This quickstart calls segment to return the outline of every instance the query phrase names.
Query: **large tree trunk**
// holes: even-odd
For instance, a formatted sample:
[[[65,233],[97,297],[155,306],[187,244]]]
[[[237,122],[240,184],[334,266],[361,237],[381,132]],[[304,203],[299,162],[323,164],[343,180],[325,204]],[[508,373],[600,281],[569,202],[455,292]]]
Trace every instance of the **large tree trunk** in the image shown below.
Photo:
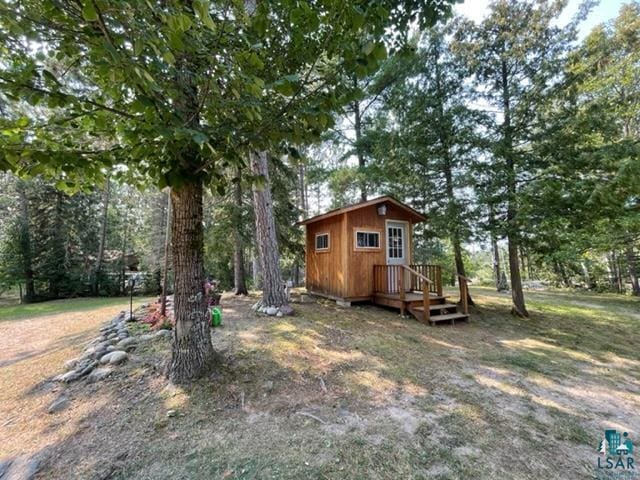
[[[298,177],[299,199],[299,207],[302,213],[303,218],[307,216],[308,212],[307,197],[307,193],[305,177],[305,166],[301,161],[298,166]]]
[[[522,285],[518,255],[519,239],[517,220],[517,195],[516,172],[510,113],[510,99],[507,64],[503,59],[502,64],[502,81],[504,118],[503,129],[503,141],[507,171],[507,232],[510,278],[511,278],[512,308],[512,314],[522,317],[528,317]]]
[[[172,225],[171,229],[174,276],[174,303],[175,325],[173,336],[172,355],[169,367],[168,376],[173,383],[181,384],[202,376],[212,367],[214,357],[207,311],[207,304],[204,285],[203,250],[203,222],[202,183],[193,182],[171,190],[172,210]]]
[[[162,279],[162,283],[161,304],[160,313],[162,316],[166,316],[166,305],[168,290],[168,273],[171,239],[171,227],[172,223],[171,220],[172,216],[171,199],[171,192],[170,189],[167,193],[166,219],[165,230],[164,251]]]
[[[253,193],[256,227],[256,238],[259,248],[262,274],[263,290],[262,304],[263,308],[274,307],[278,309],[284,314],[291,314],[293,310],[288,303],[283,285],[279,262],[279,252],[268,168],[268,161],[266,152],[251,152],[250,161],[252,173],[263,178],[264,182],[262,186],[254,184]]]
[[[35,298],[34,272],[32,266],[32,254],[31,237],[29,217],[29,208],[25,185],[22,180],[18,180],[18,191],[20,210],[20,229],[21,233],[20,237],[20,241],[22,260],[22,269],[25,282],[25,290],[23,297],[21,293],[21,302],[28,303],[32,302]]]
[[[242,221],[242,190],[240,169],[238,170],[237,181],[234,187],[234,217],[235,217],[233,234],[234,238],[234,295],[247,295],[248,293],[245,281],[244,254],[244,248],[241,229]]]
[[[108,209],[110,198],[110,178],[107,176],[107,182],[103,196],[103,206],[101,223],[99,247],[96,260],[92,285],[92,295],[98,295],[99,291],[99,283],[106,242],[106,237],[108,217]]]
[[[499,250],[497,237],[495,231],[492,229],[490,233],[492,254],[492,266],[496,289],[499,292],[503,290],[502,280],[501,275],[500,258],[500,254]],[[490,218],[490,222],[492,225],[495,221],[492,210]]]

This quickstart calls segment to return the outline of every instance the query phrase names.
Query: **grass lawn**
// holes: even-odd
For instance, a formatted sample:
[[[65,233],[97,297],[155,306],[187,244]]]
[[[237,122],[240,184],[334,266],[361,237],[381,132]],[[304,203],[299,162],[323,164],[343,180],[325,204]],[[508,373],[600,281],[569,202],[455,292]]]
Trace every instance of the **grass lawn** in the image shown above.
[[[4,306],[0,305],[0,321],[37,317],[37,316],[57,314],[69,312],[89,311],[112,306],[117,306],[121,309],[128,308],[129,302],[129,297],[110,297],[108,298],[80,298],[50,301],[28,304],[20,304]],[[134,297],[134,303],[140,303],[139,297]]]
[[[20,366],[20,360],[7,366],[0,361],[0,391],[19,381],[23,391],[3,400],[4,415],[19,414],[28,406],[31,417],[22,415],[23,422],[0,427],[0,438],[12,438],[0,456],[42,452],[45,459],[39,478],[126,479],[364,479],[593,479],[599,443],[607,427],[629,432],[633,441],[640,444],[640,330],[640,300],[615,296],[546,292],[528,293],[531,319],[517,319],[508,314],[509,296],[476,287],[472,291],[478,305],[469,324],[430,327],[373,305],[341,309],[331,301],[295,305],[297,315],[286,318],[256,317],[249,308],[256,298],[223,297],[223,326],[213,333],[214,346],[222,354],[221,364],[211,377],[185,389],[170,386],[161,373],[169,353],[169,342],[159,339],[139,348],[117,375],[99,384],[77,383],[65,386],[3,374]],[[40,378],[60,372],[63,360],[44,352],[39,358]],[[62,390],[73,399],[71,408],[49,416],[43,410]],[[97,310],[107,320],[107,310]]]

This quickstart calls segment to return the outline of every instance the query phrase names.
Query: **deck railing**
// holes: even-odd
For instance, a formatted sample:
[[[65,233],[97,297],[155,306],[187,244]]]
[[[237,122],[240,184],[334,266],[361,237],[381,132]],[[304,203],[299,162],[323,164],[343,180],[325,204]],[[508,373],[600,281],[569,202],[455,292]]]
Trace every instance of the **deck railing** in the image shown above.
[[[422,292],[426,286],[429,292],[441,296],[442,294],[442,274],[440,265],[427,265],[414,264],[410,265],[374,265],[374,292],[378,293],[395,294],[402,292]]]

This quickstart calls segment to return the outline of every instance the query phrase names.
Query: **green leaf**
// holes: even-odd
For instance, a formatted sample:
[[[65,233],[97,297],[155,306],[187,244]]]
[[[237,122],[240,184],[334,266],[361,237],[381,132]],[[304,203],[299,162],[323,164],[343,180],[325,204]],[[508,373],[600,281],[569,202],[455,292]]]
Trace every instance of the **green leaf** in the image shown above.
[[[216,26],[213,20],[210,15],[209,11],[210,7],[208,0],[195,0],[193,3],[193,7],[196,15],[205,26],[214,31],[216,30]]]
[[[89,1],[85,1],[82,10],[82,15],[85,20],[90,21],[98,21],[98,14],[96,10],[92,0],[87,0]]]
[[[377,43],[371,53],[376,60],[381,61],[387,58],[387,51],[385,45],[381,43]]]

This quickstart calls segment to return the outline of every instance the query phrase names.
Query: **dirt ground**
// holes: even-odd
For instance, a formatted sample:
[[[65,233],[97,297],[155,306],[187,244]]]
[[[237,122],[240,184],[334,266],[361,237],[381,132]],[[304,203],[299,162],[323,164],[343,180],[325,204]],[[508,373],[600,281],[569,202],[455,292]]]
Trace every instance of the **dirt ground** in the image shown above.
[[[0,456],[39,455],[41,459],[40,479],[302,479],[492,479],[593,479],[599,443],[606,427],[628,432],[637,445],[640,440],[640,357],[638,353],[640,302],[604,296],[551,293],[530,293],[531,320],[520,320],[507,315],[509,298],[483,289],[472,290],[479,306],[468,325],[428,327],[391,311],[369,306],[341,309],[331,302],[295,304],[296,316],[281,318],[257,317],[249,308],[257,299],[223,296],[223,326],[213,332],[214,344],[225,360],[212,376],[186,389],[169,386],[161,372],[169,352],[169,342],[159,338],[138,348],[117,375],[98,383],[54,384],[45,380],[62,371],[63,362],[77,354],[118,308],[38,318],[0,323],[0,337],[10,346],[0,351]],[[63,390],[71,399],[70,408],[55,414],[46,414],[47,407]]]

